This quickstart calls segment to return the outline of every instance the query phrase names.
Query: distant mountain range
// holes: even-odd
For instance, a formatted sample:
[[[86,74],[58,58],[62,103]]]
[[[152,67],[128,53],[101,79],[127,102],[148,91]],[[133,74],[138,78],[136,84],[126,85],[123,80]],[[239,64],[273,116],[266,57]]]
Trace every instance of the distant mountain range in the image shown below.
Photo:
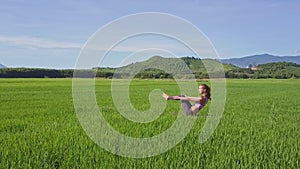
[[[0,68],[6,68],[6,66],[5,66],[1,64],[0,63]]]
[[[220,61],[223,65],[225,71],[240,68],[246,68],[250,65],[254,66],[271,63],[284,62],[294,63],[300,65],[300,56],[276,56],[268,54],[261,54],[259,55],[255,55],[238,58],[224,59],[220,60]],[[208,67],[212,67],[210,66],[206,66],[206,68],[203,64],[207,65],[211,65],[211,64],[215,65],[217,61],[216,60],[208,59],[201,59],[190,57],[184,57],[179,60],[177,59],[179,58],[164,58],[159,56],[155,56],[144,62],[138,62],[132,65],[123,66],[122,71],[125,71],[127,68],[132,69],[138,69],[145,68],[150,65],[154,65],[162,68],[166,68],[167,65],[173,65],[172,67],[177,64],[180,60],[185,62],[192,71],[197,72],[199,71],[202,72],[206,71]],[[212,71],[218,71],[216,70],[209,70]]]
[[[245,56],[247,57],[237,58],[225,59],[219,60],[223,63],[230,64],[243,68],[249,67],[247,66],[251,65],[255,66],[254,65],[270,63],[275,62],[292,62],[298,64],[300,64],[300,56],[276,56],[268,54],[259,54],[261,55]]]
[[[258,55],[255,55],[238,58],[222,59],[221,58],[220,62],[226,65],[223,65],[225,70],[233,69],[233,65],[241,68],[245,68],[249,66],[250,65],[255,66],[260,64],[264,64],[278,62],[291,62],[300,65],[300,56],[276,56],[268,54],[262,54]],[[150,65],[161,63],[158,65],[175,64],[174,59],[168,58],[164,60],[162,57],[155,56],[157,57],[152,58],[144,63],[138,64],[138,65],[143,67],[144,65],[142,64],[149,64],[148,62],[152,63]],[[203,68],[205,67],[201,66],[201,62],[199,63],[196,58],[196,61],[194,60],[190,60],[191,62],[196,62],[190,65],[191,69],[197,69],[201,67]],[[207,62],[212,62],[212,60],[210,59],[204,59],[201,61]],[[4,64],[0,64],[0,68],[7,68]],[[132,65],[128,65],[123,68],[129,67],[132,68]]]
[[[297,61],[284,59],[283,62],[277,62],[283,60],[264,60],[271,63],[260,64],[263,63],[258,59],[254,60],[248,59],[250,58],[255,59],[255,56],[250,57],[240,58],[242,60],[246,58],[247,63],[242,63],[245,65],[252,64],[254,65],[259,64],[257,67],[243,68],[236,66],[231,62],[231,64],[224,63],[220,63],[220,61],[211,59],[203,59],[191,57],[173,58],[166,58],[159,56],[153,56],[147,60],[130,64],[119,68],[108,68],[96,67],[91,70],[87,69],[78,70],[75,77],[94,77],[96,72],[96,77],[124,79],[129,78],[154,79],[168,79],[172,78],[181,79],[192,79],[224,78],[224,74],[226,78],[251,78],[255,79],[264,78],[291,79],[289,78],[300,78],[300,64],[294,63]],[[0,69],[0,78],[41,78],[45,77],[52,78],[56,78],[73,77],[74,70],[71,69],[67,70],[45,69],[37,68],[11,68],[3,69]],[[257,55],[258,58],[267,58],[263,55]],[[280,57],[281,59],[290,57]],[[269,58],[277,58],[272,56]],[[296,59],[300,57],[292,57]]]
[[[224,77],[224,73],[226,78],[275,78],[283,79],[292,78],[300,78],[300,64],[294,63],[296,62],[295,58],[300,58],[300,57],[278,57],[265,54],[263,55],[258,55],[244,58],[240,58],[239,66],[235,66],[233,62],[225,63],[221,63],[217,60],[209,59],[201,59],[192,57],[172,58],[164,58],[160,56],[155,56],[145,61],[133,63],[129,65],[122,67],[118,68],[114,73],[114,77],[121,78],[126,78],[135,76],[137,78],[169,78],[173,77],[187,79],[191,78],[190,73],[192,73],[196,79],[202,79]],[[255,69],[243,68],[250,64],[255,65],[260,64]]]

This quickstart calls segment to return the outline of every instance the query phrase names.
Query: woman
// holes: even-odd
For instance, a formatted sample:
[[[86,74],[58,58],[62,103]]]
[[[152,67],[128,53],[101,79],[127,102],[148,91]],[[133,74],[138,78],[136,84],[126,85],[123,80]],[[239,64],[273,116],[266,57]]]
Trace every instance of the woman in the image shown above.
[[[200,95],[199,97],[191,97],[182,95],[178,96],[169,96],[165,93],[164,92],[162,96],[167,100],[181,100],[181,105],[187,116],[188,115],[197,115],[197,114],[207,103],[211,98],[210,97],[210,88],[209,86],[205,84],[201,84],[199,87],[199,91]],[[195,102],[195,105],[191,105],[190,101]]]

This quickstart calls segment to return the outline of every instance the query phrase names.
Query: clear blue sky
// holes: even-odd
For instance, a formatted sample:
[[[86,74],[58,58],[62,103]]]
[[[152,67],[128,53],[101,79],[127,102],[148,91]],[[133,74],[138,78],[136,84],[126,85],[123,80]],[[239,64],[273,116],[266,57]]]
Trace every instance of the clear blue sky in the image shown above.
[[[226,58],[241,57],[256,54],[267,53],[280,56],[287,55],[293,56],[300,55],[300,24],[299,20],[300,12],[300,1],[296,0],[200,0],[127,0],[129,1],[119,0],[100,1],[94,0],[47,0],[1,0],[0,11],[0,63],[10,67],[34,67],[57,68],[74,68],[79,53],[82,47],[91,35],[104,25],[118,18],[131,14],[145,12],[160,12],[172,14],[185,19],[197,26],[210,40],[219,54],[220,58]],[[113,58],[110,65],[108,60],[107,66],[113,66]]]

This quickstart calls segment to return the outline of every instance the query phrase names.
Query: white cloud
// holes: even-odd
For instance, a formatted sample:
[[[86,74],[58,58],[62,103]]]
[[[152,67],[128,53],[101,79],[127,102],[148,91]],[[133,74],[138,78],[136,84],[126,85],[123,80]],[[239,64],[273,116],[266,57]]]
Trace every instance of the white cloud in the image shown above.
[[[17,46],[26,47],[43,48],[66,49],[81,48],[82,44],[78,43],[66,42],[57,41],[46,39],[41,38],[29,37],[24,36],[18,37],[12,36],[0,35],[0,43],[5,43],[12,44]]]

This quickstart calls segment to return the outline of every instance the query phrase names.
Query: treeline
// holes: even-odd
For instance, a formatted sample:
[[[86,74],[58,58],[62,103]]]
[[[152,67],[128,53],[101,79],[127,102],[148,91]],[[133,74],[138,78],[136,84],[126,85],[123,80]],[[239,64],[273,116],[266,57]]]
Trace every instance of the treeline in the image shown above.
[[[69,69],[63,70],[49,69],[31,68],[1,68],[0,71],[0,77],[3,78],[63,78],[72,77],[73,75],[73,70]]]
[[[130,73],[117,71],[117,73],[115,68],[95,68],[91,70],[78,70],[74,71],[73,69],[67,69],[61,70],[51,69],[29,68],[3,68],[1,69],[0,70],[0,78],[72,78],[73,76],[78,77],[87,77],[110,78],[129,78],[132,76]],[[138,73],[133,76],[134,78],[147,79],[172,79],[174,75],[172,74],[167,73],[164,71],[156,69],[147,69]],[[195,72],[195,77],[199,79],[204,78],[208,78],[208,74],[207,73]],[[184,75],[181,75],[181,78],[185,78]]]
[[[72,78],[73,76],[78,77],[88,77],[111,78],[132,78],[134,75],[134,78],[147,79],[172,79],[175,75],[177,79],[178,78],[190,78],[190,76],[183,74],[170,74],[162,70],[152,68],[144,70],[133,75],[127,73],[131,71],[121,71],[115,68],[94,68],[90,70],[81,70],[65,69],[61,70],[51,69],[29,68],[2,68],[0,71],[0,78]],[[284,62],[280,62],[276,63],[270,63],[266,64],[258,65],[254,67],[244,68],[239,68],[235,67],[230,69],[226,69],[225,72],[216,72],[210,75],[217,77],[222,77],[222,73],[227,78],[251,78],[255,79],[268,78],[284,79],[293,78],[300,78],[300,66],[294,63]],[[207,72],[197,69],[192,69],[195,78],[200,79],[205,79],[210,78]],[[195,67],[193,60],[187,59],[191,66]]]
[[[225,73],[226,77],[229,78],[245,78],[262,79],[266,78],[283,79],[296,78],[300,78],[300,65],[296,64],[297,63],[285,62],[278,62],[274,63],[271,63],[263,64],[252,67],[252,66],[248,68],[243,68],[233,69],[226,72]]]
[[[120,72],[113,68],[103,68],[88,70],[76,70],[74,75],[73,72],[75,71],[71,69],[63,70],[45,69],[35,68],[4,68],[0,70],[0,78],[72,78],[72,76],[85,78],[87,77],[110,78],[108,79],[115,78],[120,78],[118,79],[127,78],[131,78],[132,76],[130,73],[124,72]],[[173,79],[175,74],[169,74],[162,70],[154,69],[147,69],[138,73],[133,76],[135,78],[146,79]],[[206,79],[210,76],[205,72],[194,72],[194,77],[198,79]],[[184,79],[189,78],[192,76],[185,74],[176,74],[176,78],[180,78]]]
[[[3,68],[1,69],[0,70],[0,78],[70,78],[74,76],[74,72],[76,72],[76,77],[95,77],[112,78],[114,74],[115,69],[113,68],[104,68],[88,70],[84,70],[84,69],[75,71],[72,69],[61,69],[63,70],[51,69],[31,68]]]

